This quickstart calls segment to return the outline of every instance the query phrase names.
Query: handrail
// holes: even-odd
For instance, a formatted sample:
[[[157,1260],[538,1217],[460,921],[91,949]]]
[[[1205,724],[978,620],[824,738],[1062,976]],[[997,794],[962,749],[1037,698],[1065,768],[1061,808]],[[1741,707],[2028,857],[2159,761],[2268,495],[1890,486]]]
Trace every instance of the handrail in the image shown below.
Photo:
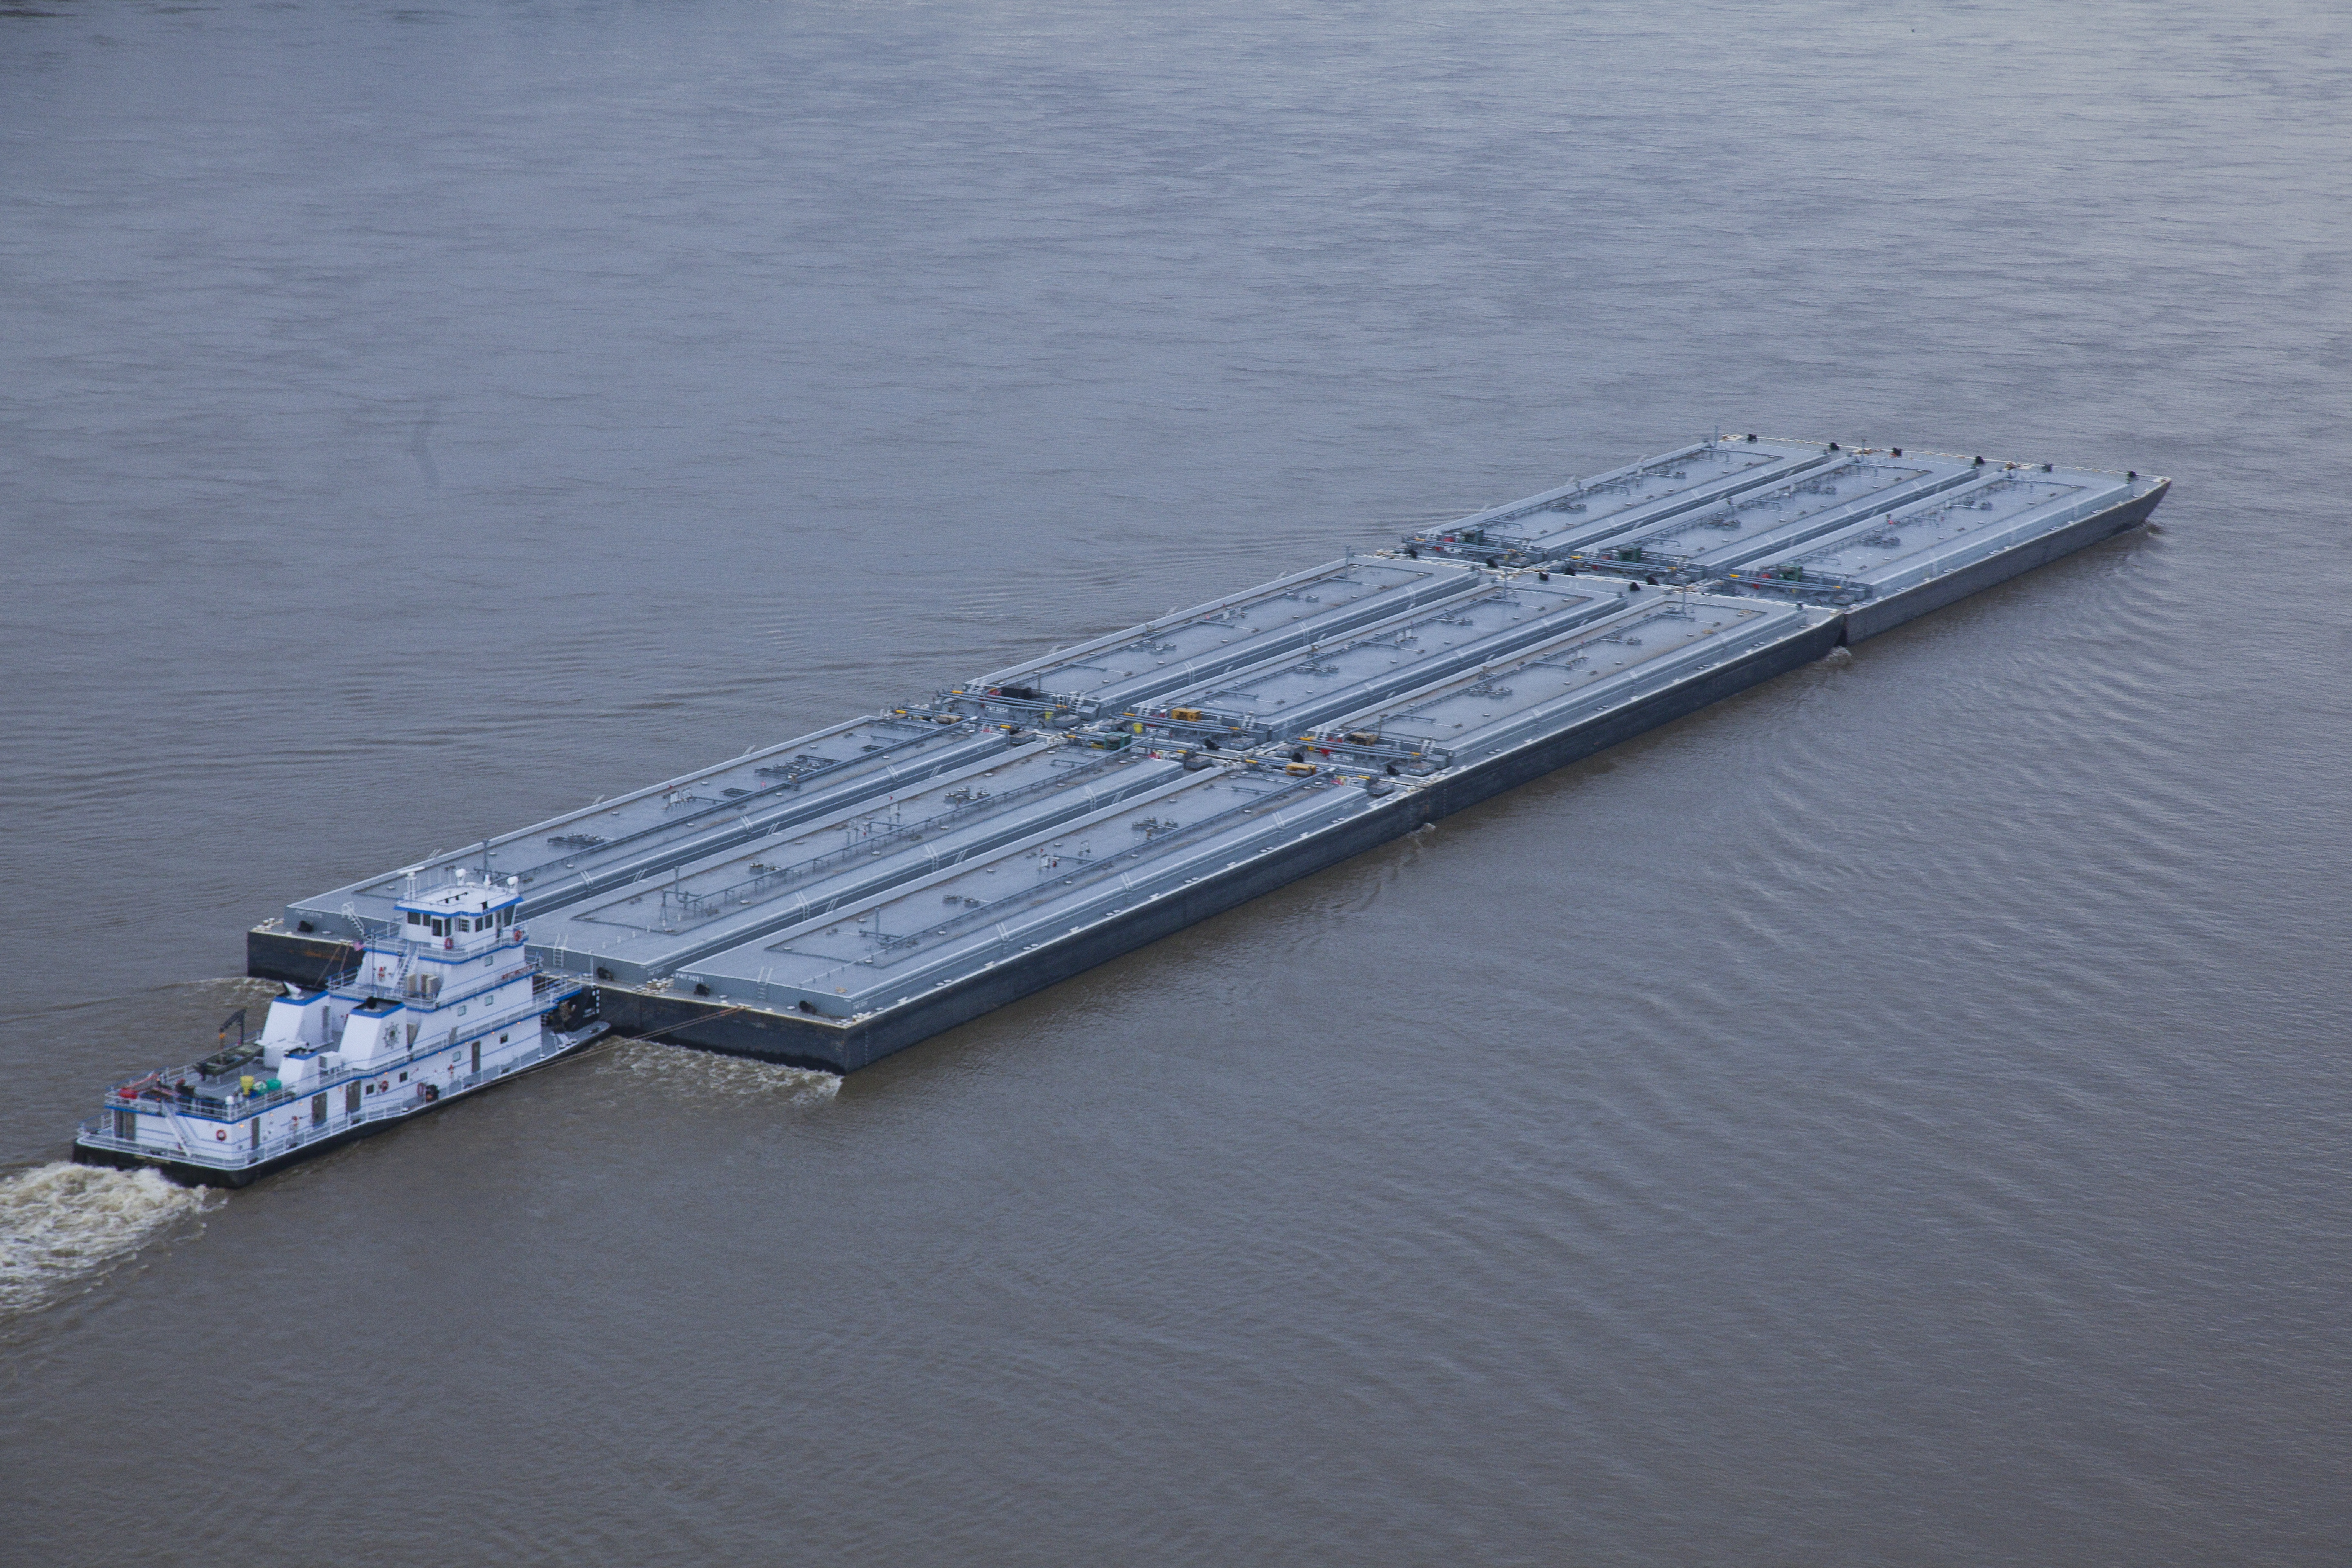
[[[520,938],[514,950],[525,959],[521,968],[509,970],[490,980],[469,990],[443,994],[436,992],[430,997],[435,1011],[468,1001],[526,975],[540,973],[537,962],[529,958]],[[428,1000],[424,995],[367,981],[354,981],[350,988],[362,994],[370,1000],[394,1000],[404,1006]]]
[[[263,1140],[260,1144],[226,1142],[208,1148],[182,1137],[180,1152],[186,1163],[211,1168],[240,1169],[269,1161],[321,1140],[340,1136],[362,1125],[401,1119],[440,1100],[472,1089],[572,1047],[559,1037],[548,1041],[540,1049],[494,1069],[465,1074],[451,1079],[433,1100],[423,1096],[424,1081],[415,1083],[410,1096],[384,1095],[373,1106],[364,1103],[357,1113],[339,1116],[320,1127],[299,1121],[286,1132]],[[172,1158],[171,1151],[163,1145],[121,1137],[110,1131],[107,1116],[82,1121],[78,1129],[77,1142],[157,1158]]]
[[[194,1072],[194,1066],[144,1074],[109,1086],[104,1102],[108,1110],[131,1110],[144,1114],[169,1114],[223,1123],[242,1121],[265,1111],[349,1084],[399,1071],[421,1058],[449,1049],[456,1042],[454,1037],[373,1061],[363,1068],[342,1063],[310,1084],[257,1095],[241,1095],[206,1104],[193,1093],[185,1099],[159,1088],[164,1079]],[[479,1029],[484,1034],[548,1011],[544,992],[535,989],[530,1002],[509,1014],[493,1015]]]

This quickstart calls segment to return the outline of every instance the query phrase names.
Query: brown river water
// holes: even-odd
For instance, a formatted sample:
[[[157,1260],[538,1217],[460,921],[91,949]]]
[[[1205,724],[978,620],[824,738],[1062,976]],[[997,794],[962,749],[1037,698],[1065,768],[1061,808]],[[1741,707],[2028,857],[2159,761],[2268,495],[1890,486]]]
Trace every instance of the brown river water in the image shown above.
[[[2340,1564],[2352,1553],[2347,912],[2352,348],[2351,27],[2337,6],[1178,4],[20,0],[0,15],[0,1558],[13,1564]],[[840,1079],[616,1044],[229,1196],[58,1163],[107,1080],[202,1053],[224,1015],[270,992],[241,979],[244,928],[297,898],[1698,435],[1727,426],[2174,475],[2156,523],[1741,696]]]

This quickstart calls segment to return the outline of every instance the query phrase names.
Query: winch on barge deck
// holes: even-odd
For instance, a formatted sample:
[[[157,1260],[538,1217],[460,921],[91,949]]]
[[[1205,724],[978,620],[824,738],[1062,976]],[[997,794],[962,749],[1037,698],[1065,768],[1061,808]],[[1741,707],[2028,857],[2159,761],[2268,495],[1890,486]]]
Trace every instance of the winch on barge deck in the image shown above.
[[[1886,448],[1732,437],[1712,439],[1416,533],[1394,549],[1340,560],[943,689],[930,701],[847,722],[415,868],[427,877],[463,862],[515,880],[540,961],[591,987],[620,1032],[843,1072],[1725,696],[2145,521],[2169,481]],[[310,984],[390,912],[405,871],[299,903],[248,936],[249,973]]]

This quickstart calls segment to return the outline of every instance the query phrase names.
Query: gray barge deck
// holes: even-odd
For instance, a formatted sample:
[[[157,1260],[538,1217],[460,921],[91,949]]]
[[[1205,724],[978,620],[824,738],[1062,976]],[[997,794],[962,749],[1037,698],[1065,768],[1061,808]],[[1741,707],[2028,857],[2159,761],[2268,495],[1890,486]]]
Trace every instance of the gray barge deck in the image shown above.
[[[1555,489],[950,687],[921,701],[843,723],[299,902],[248,933],[248,973],[311,986],[348,964],[351,939],[390,921],[395,899],[468,872],[515,880],[537,958],[589,984],[608,1024],[677,1043],[845,1071],[1832,650],[2143,521],[2166,491],[2164,479],[1822,443],[1721,437]]]

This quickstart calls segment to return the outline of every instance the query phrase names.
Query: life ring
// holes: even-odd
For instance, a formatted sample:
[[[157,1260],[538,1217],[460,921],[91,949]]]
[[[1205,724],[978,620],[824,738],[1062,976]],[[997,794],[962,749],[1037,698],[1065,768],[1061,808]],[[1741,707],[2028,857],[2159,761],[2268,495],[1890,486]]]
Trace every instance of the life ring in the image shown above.
[[[216,1129],[215,1137],[217,1141],[226,1142],[229,1136],[225,1129]]]

